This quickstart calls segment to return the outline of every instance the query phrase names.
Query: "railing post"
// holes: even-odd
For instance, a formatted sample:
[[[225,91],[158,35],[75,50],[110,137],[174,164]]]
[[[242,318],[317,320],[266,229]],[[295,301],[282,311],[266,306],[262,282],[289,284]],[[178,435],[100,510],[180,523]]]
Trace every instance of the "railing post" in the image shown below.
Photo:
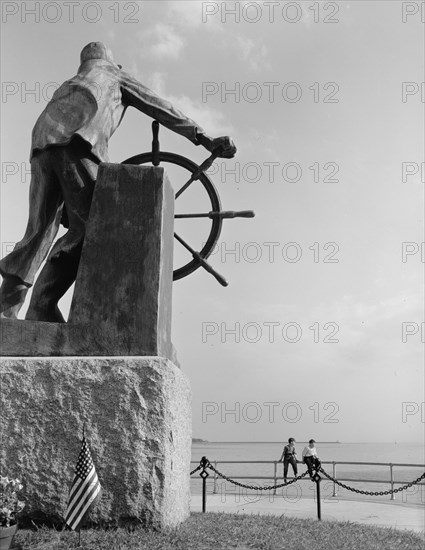
[[[390,475],[391,491],[395,490],[394,489],[394,485],[393,470],[393,465],[394,464],[390,463]],[[391,496],[391,500],[395,500],[395,495],[392,491]]]
[[[335,497],[337,496],[337,487],[335,482],[333,482],[333,492],[332,496]],[[335,480],[336,478],[336,462],[333,462],[333,472],[332,476]]]
[[[317,515],[319,522],[321,519],[321,498],[320,487],[321,477],[317,472],[314,476],[314,480],[316,483],[316,488],[317,508]]]
[[[274,475],[273,477],[274,481],[274,485],[278,484],[277,483],[277,463],[278,462],[274,461]],[[273,495],[276,495],[276,488],[274,488],[273,493]]]
[[[214,472],[214,476],[213,481],[214,482],[213,487],[213,494],[216,494],[217,490],[217,480],[218,476],[217,476],[216,472]],[[217,468],[217,461],[214,461],[214,467]]]
[[[206,511],[206,480],[208,476],[209,478],[209,474],[206,470],[206,468],[208,464],[208,460],[205,456],[201,459],[200,463],[202,467],[202,471],[200,472],[200,476],[201,476],[203,480],[202,489],[202,512],[205,513]]]

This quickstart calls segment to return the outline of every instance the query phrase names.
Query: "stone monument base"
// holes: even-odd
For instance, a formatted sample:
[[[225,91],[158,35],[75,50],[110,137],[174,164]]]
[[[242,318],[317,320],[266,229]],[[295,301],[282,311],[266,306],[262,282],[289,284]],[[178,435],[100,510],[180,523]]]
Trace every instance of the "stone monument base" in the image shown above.
[[[83,426],[85,422],[86,436],[102,488],[100,497],[89,513],[89,520],[97,523],[119,525],[129,522],[158,528],[177,525],[189,516],[191,432],[190,384],[187,377],[169,360],[159,357],[66,357],[24,358],[15,357],[1,359],[1,473],[23,480],[26,503],[24,515],[34,518],[60,521],[64,516],[75,467],[81,445]]]

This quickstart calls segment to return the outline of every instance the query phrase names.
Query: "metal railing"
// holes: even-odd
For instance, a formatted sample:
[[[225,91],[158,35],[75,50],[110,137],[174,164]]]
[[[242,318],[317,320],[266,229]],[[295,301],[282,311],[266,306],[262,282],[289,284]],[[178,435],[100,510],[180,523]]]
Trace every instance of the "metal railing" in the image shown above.
[[[409,468],[418,468],[425,469],[425,465],[421,464],[392,463],[382,462],[368,462],[346,461],[322,461],[321,465],[332,465],[332,478],[337,478],[337,465],[372,466],[380,466],[389,468],[389,476],[388,480],[377,479],[347,478],[338,478],[338,481],[358,483],[365,483],[386,484],[390,485],[390,490],[394,491],[396,485],[404,485],[407,481],[394,480],[394,468],[398,467]],[[222,461],[209,461],[216,469],[218,464],[269,464],[273,465],[273,474],[269,476],[262,476],[258,475],[254,476],[232,476],[232,479],[249,480],[272,480],[275,486],[279,480],[284,478],[278,475],[278,465],[284,463],[277,461],[255,461],[233,460],[224,460]],[[217,494],[217,484],[218,476],[214,471],[213,482],[213,494]],[[337,484],[333,481],[333,489],[332,496],[337,497]],[[390,498],[391,500],[395,500],[395,495],[392,491]],[[199,461],[191,461],[191,464],[199,465]],[[425,485],[425,482],[421,482],[417,485]],[[274,489],[272,494],[276,494],[276,489]],[[288,479],[294,479],[288,475]]]

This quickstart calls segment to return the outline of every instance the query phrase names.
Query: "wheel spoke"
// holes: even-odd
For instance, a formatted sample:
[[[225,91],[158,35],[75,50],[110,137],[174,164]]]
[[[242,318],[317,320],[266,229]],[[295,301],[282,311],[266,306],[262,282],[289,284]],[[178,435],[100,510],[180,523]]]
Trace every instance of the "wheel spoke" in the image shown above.
[[[186,214],[175,214],[175,219],[198,218],[211,218],[214,213],[210,212],[206,213],[202,213]]]
[[[205,218],[207,217],[212,219],[215,218],[225,219],[234,218],[240,217],[249,218],[255,217],[255,213],[252,211],[238,211],[240,212],[232,211],[212,211],[207,213],[197,213],[189,214],[191,213],[181,214],[177,214],[174,216],[176,219],[187,218]]]
[[[195,174],[191,176],[191,177],[183,186],[175,195],[175,199],[179,198],[179,197],[191,184],[196,179],[194,176]]]
[[[223,286],[228,286],[228,283],[225,278],[221,275],[203,258],[199,252],[197,252],[187,243],[178,235],[174,232],[174,237],[191,253],[195,261],[196,261],[208,272],[213,275],[218,282]]]
[[[175,198],[176,199],[195,181],[201,177],[201,175],[209,169],[218,155],[218,151],[214,152],[193,172],[191,177],[181,189],[176,193]]]

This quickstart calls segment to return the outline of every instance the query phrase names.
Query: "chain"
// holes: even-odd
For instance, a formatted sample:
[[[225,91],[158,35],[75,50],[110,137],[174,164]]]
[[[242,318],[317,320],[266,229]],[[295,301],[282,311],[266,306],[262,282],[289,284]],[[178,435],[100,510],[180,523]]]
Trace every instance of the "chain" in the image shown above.
[[[204,471],[208,468],[211,470],[221,478],[237,486],[252,490],[267,490],[278,489],[286,486],[295,483],[305,477],[309,473],[307,471],[288,482],[271,486],[255,486],[241,483],[232,479],[219,471],[211,464],[209,460],[205,459],[203,463],[197,466],[190,474],[191,476],[202,468]],[[398,488],[380,492],[366,491],[351,487],[337,480],[331,476],[321,467],[317,470],[324,474],[324,476],[339,486],[355,493],[372,496],[385,496],[403,491],[419,483],[423,479],[425,479],[425,472],[415,480]]]
[[[325,472],[323,468],[320,468],[320,472],[324,474],[328,479],[332,481],[339,486],[356,493],[364,495],[377,496],[381,496],[388,495],[400,492],[409,488],[419,483],[421,480],[425,478],[425,473],[415,480],[409,483],[398,488],[385,491],[376,492],[370,491],[366,491],[354,488],[344,484],[344,483],[338,481],[334,478]]]
[[[210,469],[218,475],[218,476],[235,485],[252,490],[268,490],[281,488],[285,486],[289,485],[298,481],[306,476],[308,472],[307,471],[291,480],[291,481],[276,485],[270,486],[258,486],[243,484],[232,479],[218,471],[209,461],[206,467]]]

